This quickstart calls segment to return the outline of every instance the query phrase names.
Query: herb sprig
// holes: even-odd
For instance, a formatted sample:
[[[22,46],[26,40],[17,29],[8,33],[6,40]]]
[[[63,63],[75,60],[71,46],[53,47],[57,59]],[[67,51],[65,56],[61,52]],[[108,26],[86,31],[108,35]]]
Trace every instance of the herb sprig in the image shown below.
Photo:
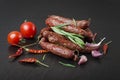
[[[69,24],[62,24],[60,25],[56,25],[58,26],[51,27],[53,31],[68,38],[69,40],[78,45],[82,48],[84,48],[85,43],[84,42],[82,39],[85,37],[83,36],[82,35],[73,33],[67,32],[61,29],[63,28],[60,28]]]
[[[71,67],[77,67],[74,65],[70,64],[61,62],[61,61],[58,62],[64,66]]]

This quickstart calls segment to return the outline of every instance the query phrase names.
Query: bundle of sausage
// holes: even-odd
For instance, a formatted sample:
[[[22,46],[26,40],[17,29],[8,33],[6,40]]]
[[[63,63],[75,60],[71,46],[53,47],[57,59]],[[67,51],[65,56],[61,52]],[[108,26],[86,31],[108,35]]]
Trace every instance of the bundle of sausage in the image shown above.
[[[42,48],[47,50],[54,54],[62,57],[68,59],[73,59],[74,61],[78,61],[79,59],[80,52],[81,53],[92,53],[92,51],[95,51],[99,49],[99,46],[103,40],[102,40],[97,44],[92,43],[94,39],[94,36],[92,32],[89,28],[90,22],[89,20],[77,20],[77,21],[67,18],[62,17],[60,16],[52,15],[47,18],[45,24],[46,22],[47,27],[43,27],[45,28],[41,29],[40,34],[42,37],[40,41],[40,44]],[[84,39],[82,39],[84,42],[85,43],[84,48],[81,47],[77,44],[76,44],[69,39],[65,36],[57,33],[51,28],[59,25],[62,25],[64,26],[61,27],[62,31],[63,30],[70,33],[75,34],[82,36],[84,36]],[[68,25],[64,25],[62,24],[66,24]]]

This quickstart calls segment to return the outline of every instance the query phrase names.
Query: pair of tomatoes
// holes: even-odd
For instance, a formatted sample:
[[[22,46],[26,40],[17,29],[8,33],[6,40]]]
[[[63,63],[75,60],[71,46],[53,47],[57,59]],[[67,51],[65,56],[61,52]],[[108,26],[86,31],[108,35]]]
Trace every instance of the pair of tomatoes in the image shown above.
[[[18,31],[13,31],[8,34],[7,39],[9,44],[14,45],[19,44],[20,41],[24,38],[33,38],[36,34],[36,27],[34,23],[32,22],[25,22],[21,24],[20,27],[20,32]]]

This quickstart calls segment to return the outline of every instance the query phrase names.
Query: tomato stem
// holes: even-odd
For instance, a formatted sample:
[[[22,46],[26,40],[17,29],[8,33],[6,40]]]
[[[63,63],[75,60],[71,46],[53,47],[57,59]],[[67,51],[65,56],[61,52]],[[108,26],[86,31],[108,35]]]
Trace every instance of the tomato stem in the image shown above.
[[[19,44],[26,43],[26,39],[22,38],[21,40],[20,38]]]
[[[24,22],[27,22],[29,20],[25,19]]]

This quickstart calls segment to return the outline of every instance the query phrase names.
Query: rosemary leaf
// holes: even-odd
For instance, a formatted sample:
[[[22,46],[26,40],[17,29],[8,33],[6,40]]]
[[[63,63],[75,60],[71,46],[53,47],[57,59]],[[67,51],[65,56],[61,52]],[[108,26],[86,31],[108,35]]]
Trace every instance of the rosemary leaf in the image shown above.
[[[59,29],[57,25],[56,27],[51,27],[53,31],[59,34],[63,35],[67,35],[72,36],[70,35],[82,38],[83,38],[85,37],[79,34],[71,33],[70,33],[60,29],[60,27]]]
[[[77,67],[74,65],[70,64],[61,62],[61,61],[58,62],[64,66],[71,67]]]
[[[77,37],[74,37],[75,41],[82,45],[85,45],[84,41],[81,39]]]
[[[85,38],[81,35],[80,35],[72,33],[67,32],[59,28],[56,27],[58,26],[54,27],[51,27],[53,31],[59,34],[63,35],[73,42],[74,43],[78,45],[82,48],[84,48],[85,43],[84,42],[81,38]],[[58,25],[61,26],[63,25]]]
[[[82,40],[80,39],[78,40],[77,38],[73,39],[72,37],[68,36],[68,40],[69,39],[74,43],[78,45],[82,48],[84,48],[84,44]]]
[[[82,48],[84,48],[85,44],[86,43],[82,42],[84,41],[78,38],[75,38],[76,44],[77,44]]]
[[[42,61],[44,61],[46,56],[46,54],[44,54],[42,58]]]
[[[78,42],[75,43],[78,45],[83,49],[84,49],[84,45],[83,45]]]
[[[70,33],[63,30],[61,30],[62,33],[68,36],[72,36]]]
[[[71,35],[82,38],[83,38],[85,37],[79,34],[71,33]]]
[[[60,28],[64,26],[69,25],[67,24],[61,24],[53,27]]]
[[[72,33],[67,32],[63,30],[59,30],[64,34],[70,36],[81,37],[79,38],[84,38],[84,36]]]
[[[61,30],[55,27],[51,27],[54,32],[59,33],[57,34],[66,35],[64,34],[60,31]]]
[[[72,38],[69,36],[67,36],[69,40],[70,39],[73,43],[77,44],[76,43],[73,38]]]

